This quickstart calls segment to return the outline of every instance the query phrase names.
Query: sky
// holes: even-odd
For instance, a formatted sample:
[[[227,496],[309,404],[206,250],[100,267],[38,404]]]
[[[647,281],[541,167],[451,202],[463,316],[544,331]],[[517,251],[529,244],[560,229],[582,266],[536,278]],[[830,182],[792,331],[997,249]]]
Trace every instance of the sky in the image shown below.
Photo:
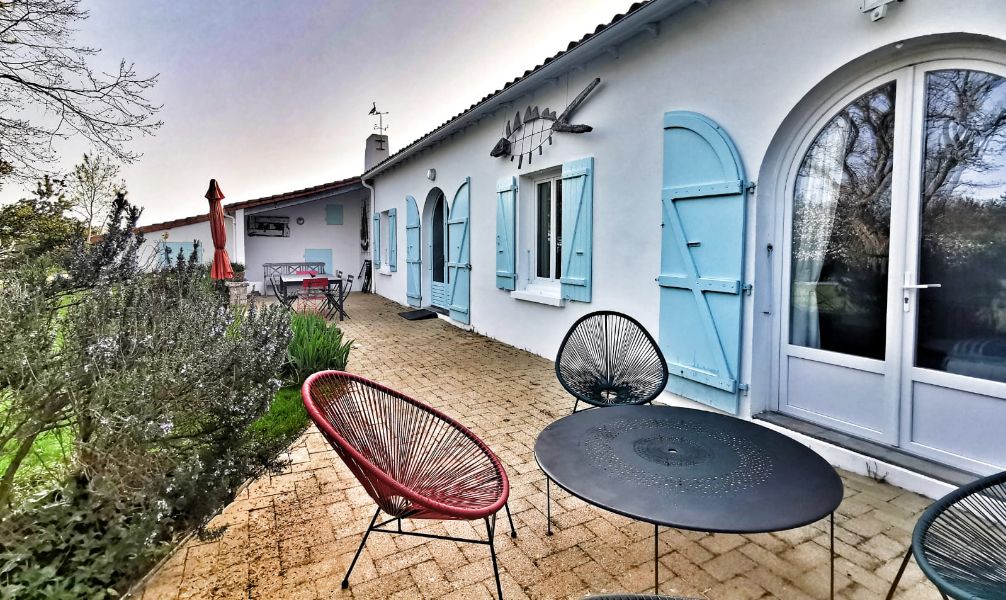
[[[82,0],[91,17],[78,25],[78,41],[102,50],[91,64],[105,70],[114,70],[120,58],[135,63],[139,75],[159,74],[159,81],[148,97],[163,107],[158,117],[165,122],[153,137],[139,138],[128,147],[144,156],[122,170],[131,201],[144,207],[141,223],[147,224],[206,212],[204,195],[210,178],[217,178],[228,202],[253,199],[361,174],[365,141],[376,122],[367,114],[374,100],[383,112],[393,153],[582,36],[629,7],[629,0]],[[76,141],[57,147],[65,160],[54,168],[67,172],[89,147]],[[28,187],[9,183],[0,193],[0,202],[25,197]]]

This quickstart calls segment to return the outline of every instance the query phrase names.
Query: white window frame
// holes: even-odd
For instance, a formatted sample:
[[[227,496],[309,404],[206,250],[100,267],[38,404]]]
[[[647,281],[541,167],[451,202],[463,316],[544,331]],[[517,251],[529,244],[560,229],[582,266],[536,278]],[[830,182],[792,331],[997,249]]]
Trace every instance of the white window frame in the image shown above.
[[[534,225],[532,241],[533,254],[533,265],[532,282],[536,285],[559,285],[559,279],[556,275],[560,267],[556,258],[557,243],[561,236],[561,232],[556,228],[560,221],[560,214],[561,206],[557,211],[557,199],[560,193],[562,182],[561,172],[551,176],[536,178],[533,183],[533,195]],[[550,214],[548,252],[549,256],[549,277],[538,276],[539,253],[539,237],[541,233],[539,202],[539,186],[546,183],[550,184]]]
[[[562,186],[561,165],[555,166],[519,177],[515,217],[516,241],[517,250],[515,268],[517,276],[516,289],[510,292],[512,298],[558,307],[564,306],[565,302],[561,297],[561,284],[559,279],[554,277],[547,278],[537,277],[538,207],[538,184],[551,182],[551,211],[550,274],[554,275],[556,271],[555,256],[556,225],[559,217],[555,209],[555,200],[558,193],[557,186]]]

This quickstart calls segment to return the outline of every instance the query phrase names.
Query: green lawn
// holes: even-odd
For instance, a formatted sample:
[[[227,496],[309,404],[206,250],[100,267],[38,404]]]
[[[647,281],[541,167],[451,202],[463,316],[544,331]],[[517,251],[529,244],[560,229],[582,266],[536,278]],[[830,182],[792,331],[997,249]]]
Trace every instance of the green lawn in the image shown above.
[[[299,385],[279,389],[267,413],[252,423],[250,430],[264,443],[284,448],[295,440],[307,426],[309,422],[309,418],[302,401]]]

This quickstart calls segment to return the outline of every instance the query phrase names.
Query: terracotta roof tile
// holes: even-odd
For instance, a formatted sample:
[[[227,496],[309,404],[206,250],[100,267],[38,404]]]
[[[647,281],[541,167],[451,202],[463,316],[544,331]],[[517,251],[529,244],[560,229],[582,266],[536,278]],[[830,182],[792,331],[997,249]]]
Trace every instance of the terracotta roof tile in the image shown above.
[[[250,208],[293,200],[319,193],[336,190],[354,185],[361,184],[361,178],[358,176],[348,178],[315,186],[255,199],[226,204],[223,209],[228,213],[233,213],[237,210]],[[208,221],[208,213],[164,222],[137,227],[137,232],[146,233],[165,230],[187,225]]]

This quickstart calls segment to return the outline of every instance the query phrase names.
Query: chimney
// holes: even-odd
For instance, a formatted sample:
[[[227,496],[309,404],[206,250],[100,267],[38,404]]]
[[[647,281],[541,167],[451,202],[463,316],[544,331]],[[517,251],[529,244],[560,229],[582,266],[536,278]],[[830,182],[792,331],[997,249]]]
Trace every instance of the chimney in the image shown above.
[[[388,136],[383,134],[372,134],[366,139],[365,161],[364,172],[372,168],[372,167],[385,159],[390,155],[388,143]]]

